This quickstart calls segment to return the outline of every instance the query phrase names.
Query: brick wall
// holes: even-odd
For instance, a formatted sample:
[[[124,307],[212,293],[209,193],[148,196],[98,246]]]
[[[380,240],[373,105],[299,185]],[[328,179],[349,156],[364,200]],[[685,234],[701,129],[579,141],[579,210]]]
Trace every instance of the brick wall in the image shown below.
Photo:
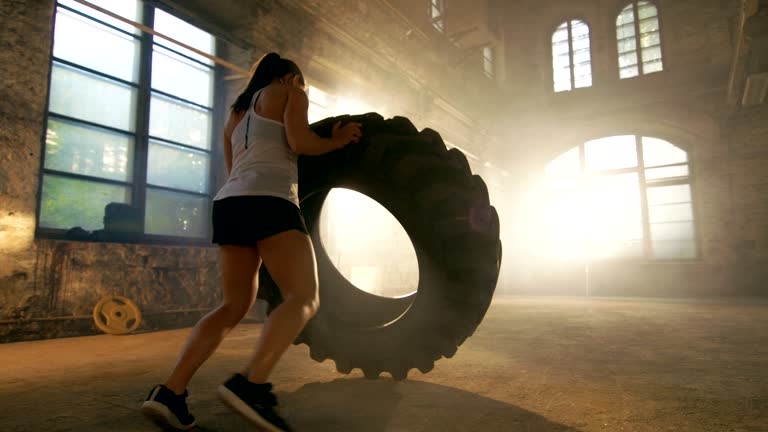
[[[531,294],[541,293],[584,294],[588,284],[591,294],[677,296],[766,295],[766,229],[766,175],[768,164],[768,111],[764,105],[746,110],[727,104],[727,92],[737,30],[734,26],[741,3],[737,1],[702,0],[694,1],[659,1],[665,72],[638,78],[619,81],[615,37],[615,16],[629,1],[554,1],[509,3],[507,20],[527,24],[508,27],[508,56],[517,60],[509,66],[521,80],[511,83],[518,96],[510,108],[512,113],[503,134],[516,137],[501,159],[512,164],[519,192],[511,199],[522,207],[527,201],[520,198],[548,161],[585,140],[614,135],[638,134],[663,138],[688,150],[693,168],[694,203],[701,254],[698,260],[683,262],[607,261],[589,263],[589,278],[585,273],[586,263],[567,263],[530,258],[526,244],[514,244],[527,234],[525,209],[516,208],[508,213],[505,254],[505,282],[502,291]],[[586,21],[591,27],[594,86],[556,94],[552,92],[551,35],[558,23],[574,18]]]
[[[424,9],[406,0],[297,0],[248,2],[188,0],[161,3],[220,38],[220,55],[246,68],[264,52],[272,49],[298,61],[310,79],[332,92],[364,99],[366,103],[412,118],[418,126],[438,129],[445,138],[481,157],[475,168],[487,178],[494,201],[502,216],[505,257],[499,292],[581,294],[588,286],[592,293],[636,295],[763,295],[768,245],[765,168],[768,156],[768,110],[765,105],[744,111],[725,104],[739,4],[736,0],[661,0],[665,72],[642,78],[619,81],[616,66],[614,18],[625,2],[616,0],[570,0],[495,2],[503,5],[505,80],[500,87],[483,77],[477,56],[464,54],[430,26]],[[81,317],[104,293],[129,293],[147,310],[204,309],[218,301],[215,249],[132,245],[74,243],[34,239],[41,143],[47,97],[53,6],[53,0],[0,1],[0,74],[2,78],[0,144],[0,323],[0,338],[44,337],[94,331],[65,320],[54,326],[23,326],[23,319]],[[621,132],[658,136],[685,147],[692,157],[701,258],[685,263],[612,262],[593,263],[588,278],[581,263],[562,264],[531,259],[526,252],[526,196],[529,184],[549,160],[584,140]],[[552,31],[567,18],[585,19],[592,31],[594,87],[563,94],[552,93],[550,47]],[[482,166],[488,160],[512,174],[501,178],[498,170]],[[242,81],[232,80],[228,85],[229,99]]]
[[[152,314],[181,310],[195,311],[212,307],[219,300],[216,249],[57,241],[35,238],[38,184],[47,99],[54,6],[54,0],[15,1],[0,0],[2,48],[0,52],[0,73],[2,77],[0,145],[0,340],[55,337],[96,331],[87,318],[97,300],[107,294],[127,295]],[[489,82],[481,92],[467,91],[467,83],[483,79],[479,68],[468,67],[443,36],[437,34],[422,15],[408,17],[397,10],[397,1],[304,1],[298,0],[251,2],[225,0],[215,3],[194,0],[182,2],[154,2],[219,37],[219,55],[247,69],[265,51],[273,50],[297,61],[312,81],[335,94],[355,97],[393,114],[406,115],[421,127],[445,125],[445,137],[477,154],[485,154],[494,137],[477,135],[478,124],[489,122],[481,117],[489,105],[500,105]],[[226,81],[226,103],[230,102],[243,80]],[[180,320],[169,319],[146,323],[145,329],[173,325]]]

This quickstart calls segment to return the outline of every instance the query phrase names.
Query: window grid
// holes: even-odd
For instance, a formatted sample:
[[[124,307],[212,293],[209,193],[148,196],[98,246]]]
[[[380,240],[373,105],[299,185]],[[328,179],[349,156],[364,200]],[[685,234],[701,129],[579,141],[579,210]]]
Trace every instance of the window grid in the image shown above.
[[[489,78],[494,79],[494,66],[493,47],[483,47],[483,60],[484,74]]]
[[[208,238],[209,231],[207,209],[213,175],[211,142],[212,118],[214,114],[214,87],[218,87],[214,67],[164,44],[154,43],[150,34],[130,32],[94,16],[69,5],[57,2],[56,24],[75,16],[90,32],[105,31],[139,42],[134,59],[136,71],[131,81],[103,70],[97,62],[91,67],[55,56],[56,42],[52,58],[51,99],[46,117],[47,130],[40,181],[40,209],[38,213],[38,233],[50,237],[62,237],[65,230],[80,225],[90,230],[99,228],[104,205],[113,201],[125,202],[139,208],[144,217],[143,243],[196,243]],[[57,112],[55,94],[62,91],[65,103],[73,89],[55,82],[57,71],[69,71],[76,80],[69,83],[82,86],[85,79],[97,80],[107,86],[130,88],[131,101],[127,109],[130,117],[127,126],[110,124],[102,118],[85,115],[64,108]],[[210,118],[205,148],[161,136],[150,135],[150,102],[153,97],[161,97],[171,102],[200,110]],[[208,74],[210,86],[207,105],[169,92],[152,88],[152,62],[158,47]],[[146,227],[149,218],[147,197],[159,193],[174,194],[173,199],[165,201],[167,208],[181,207],[179,211],[194,214],[197,231],[193,233],[165,228],[151,232]],[[187,185],[185,181],[148,183],[148,168],[159,164],[190,164],[196,167],[196,185]],[[152,28],[156,10],[152,5],[136,2],[139,7],[136,20]],[[117,169],[120,175],[86,168],[90,165],[101,167],[106,160],[114,165],[116,159],[122,164]],[[175,161],[169,159],[149,160],[153,148],[165,149],[165,153],[181,156]],[[73,211],[59,204],[66,201],[75,209],[74,199],[80,199],[84,207],[92,207],[74,216]],[[82,36],[78,32],[62,33],[63,26],[53,33],[62,37],[61,45]],[[120,187],[122,198],[104,195],[104,187]],[[82,187],[78,192],[66,187],[66,182],[78,181]],[[67,159],[57,162],[56,157],[63,149],[70,152]],[[176,218],[179,226],[187,225],[191,218]],[[62,211],[63,216],[47,211],[51,206]],[[75,142],[63,143],[64,136],[76,137]],[[123,148],[114,148],[110,140],[119,142]],[[100,110],[109,112],[111,107],[96,105]],[[197,207],[189,206],[190,200],[199,200]],[[171,177],[179,174],[168,168]],[[96,209],[100,213],[96,221]]]
[[[657,260],[682,259],[694,259],[699,256],[697,230],[693,206],[693,186],[691,181],[690,162],[687,153],[668,142],[641,136],[612,137],[587,142],[573,149],[578,159],[578,174],[586,184],[592,184],[596,181],[608,184],[617,182],[621,176],[637,175],[639,220],[642,225],[642,237],[638,239],[637,252],[648,259]],[[606,150],[622,145],[620,138],[624,138],[625,150],[630,148],[635,152],[636,160],[606,154]],[[624,243],[626,248],[619,256],[633,256],[631,238],[613,239]],[[647,174],[659,169],[667,170],[674,169],[673,174],[655,177]],[[647,163],[648,155],[657,154],[656,160],[651,156],[651,163]],[[575,179],[573,171],[564,178]],[[589,158],[606,160],[590,163]],[[606,146],[599,146],[599,141],[605,141]],[[572,153],[567,151],[560,159]]]
[[[620,78],[624,79],[662,71],[663,67],[659,18],[657,6],[649,1],[635,1],[626,6],[616,19],[617,35],[617,49],[618,53]]]
[[[433,27],[441,33],[445,33],[444,12],[445,14],[444,5],[444,0],[430,0],[429,13],[430,19]]]
[[[570,91],[576,88],[590,87],[592,83],[591,56],[590,34],[588,25],[584,22],[579,20],[570,20],[561,24],[552,35],[553,72],[554,92]]]

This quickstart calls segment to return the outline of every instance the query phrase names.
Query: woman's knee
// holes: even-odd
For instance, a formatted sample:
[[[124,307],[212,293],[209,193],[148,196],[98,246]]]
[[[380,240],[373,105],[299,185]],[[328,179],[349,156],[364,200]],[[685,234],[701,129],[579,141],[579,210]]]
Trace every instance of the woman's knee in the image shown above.
[[[313,291],[315,292],[303,294],[296,293],[288,294],[284,300],[301,306],[302,310],[311,317],[315,315],[319,308],[319,298],[317,294],[317,290]]]
[[[225,302],[219,306],[218,313],[222,315],[225,319],[228,325],[234,326],[238,323],[243,319],[250,309],[250,305],[244,304],[227,303]]]

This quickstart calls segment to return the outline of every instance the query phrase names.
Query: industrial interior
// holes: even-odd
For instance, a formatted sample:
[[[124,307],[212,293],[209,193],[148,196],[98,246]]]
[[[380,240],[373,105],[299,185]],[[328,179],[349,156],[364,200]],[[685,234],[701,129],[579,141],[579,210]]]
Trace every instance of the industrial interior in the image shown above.
[[[299,156],[299,190],[319,263],[319,313],[281,359],[271,376],[281,413],[296,431],[767,432],[768,423],[768,1],[760,0],[216,0],[0,0],[0,116],[0,431],[158,431],[138,410],[149,388],[166,377],[194,324],[222,302],[220,254],[211,240],[212,200],[227,179],[223,134],[232,103],[247,83],[254,63],[270,51],[297,62],[305,77],[309,122],[320,136],[333,119],[363,119],[363,138],[335,156]],[[215,388],[249,358],[280,295],[262,267],[257,301],[190,382],[188,404],[201,432],[254,430],[216,398]]]

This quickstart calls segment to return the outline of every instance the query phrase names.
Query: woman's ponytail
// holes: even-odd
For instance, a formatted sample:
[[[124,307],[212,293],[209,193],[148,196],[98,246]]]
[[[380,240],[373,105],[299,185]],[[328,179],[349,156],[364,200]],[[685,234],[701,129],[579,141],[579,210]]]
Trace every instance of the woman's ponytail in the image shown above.
[[[295,74],[300,76],[303,83],[303,76],[300,70],[296,64],[289,60],[281,58],[279,54],[271,52],[261,57],[254,65],[251,70],[251,75],[248,84],[241,94],[236,99],[230,108],[237,113],[248,109],[253,96],[256,92],[270,84],[275,78],[279,78],[291,73]]]

